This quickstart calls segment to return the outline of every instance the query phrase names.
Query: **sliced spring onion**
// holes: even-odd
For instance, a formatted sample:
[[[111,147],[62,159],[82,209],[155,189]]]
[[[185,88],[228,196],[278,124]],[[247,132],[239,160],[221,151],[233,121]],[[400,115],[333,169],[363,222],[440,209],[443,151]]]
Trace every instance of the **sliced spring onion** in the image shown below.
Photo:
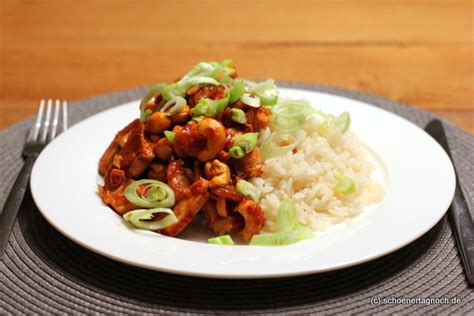
[[[124,191],[124,195],[128,201],[138,206],[146,208],[151,208],[170,207],[175,204],[175,195],[173,190],[166,184],[162,182],[156,180],[150,179],[144,179],[135,181],[130,184],[126,187]]]
[[[257,96],[252,97],[250,94],[246,93],[245,93],[241,96],[240,100],[245,104],[251,107],[257,108],[260,107],[260,98]]]
[[[165,132],[164,130],[164,133],[165,137],[169,140],[167,141],[173,142],[176,136],[176,133],[171,131],[166,130]]]
[[[167,227],[178,221],[177,217],[175,215],[171,209],[167,208],[154,208],[152,209],[141,209],[130,211],[123,215],[124,219],[132,224],[136,227],[142,229],[154,231]],[[157,213],[166,213],[169,214],[157,221],[152,221],[153,215]]]
[[[166,103],[160,108],[160,112],[165,112],[167,116],[171,116],[177,113],[181,110],[186,106],[186,101],[183,97],[177,96],[172,99]]]
[[[269,90],[275,89],[276,87],[273,79],[267,79],[267,80],[257,83],[251,83],[252,87],[251,86],[251,91],[254,93],[260,93]]]
[[[254,132],[252,133],[246,133],[239,136],[234,140],[233,145],[241,147],[245,152],[247,154],[249,153],[256,147],[258,139],[258,133]]]
[[[309,104],[309,103],[303,100],[288,100],[279,103],[275,105],[272,109],[273,114],[273,121],[276,128],[282,131],[289,132],[297,130],[301,126],[302,126],[307,119],[313,112],[313,110]]]
[[[339,173],[334,173],[333,175],[336,180],[338,184],[335,189],[336,191],[341,193],[347,195],[354,193],[356,189],[356,183],[350,178],[346,176]]]
[[[274,84],[274,80],[270,79],[268,79],[264,81],[256,84],[253,84],[250,90],[250,92],[254,94],[259,97],[261,105],[272,106],[276,104],[277,103],[279,94],[276,85]]]
[[[208,239],[208,243],[212,244],[227,245],[234,245],[234,243],[231,237],[232,236],[226,235],[222,235],[224,236],[220,236]]]
[[[276,115],[280,115],[286,117],[293,117],[300,116],[305,117],[311,114],[312,110],[311,106],[307,101],[303,100],[286,100],[279,103],[272,108],[272,112]]]
[[[213,100],[207,98],[203,99],[200,100],[197,105],[192,108],[191,111],[195,116],[214,116],[219,114],[224,110],[228,103],[229,98],[227,97],[221,99]]]
[[[296,209],[296,203],[291,200],[287,199],[283,201],[282,201],[277,211],[278,215],[278,224],[280,231],[284,232],[286,231],[290,231],[295,226],[296,222],[296,215],[295,217]]]
[[[201,62],[197,64],[189,71],[189,72],[182,77],[182,79],[185,79],[196,76],[204,76],[209,74],[214,70],[215,66],[209,62]]]
[[[274,132],[264,139],[260,147],[262,159],[265,160],[283,155],[294,149],[297,146],[304,140],[306,136],[306,132],[303,130],[296,130],[290,133]],[[286,135],[286,139],[282,138]],[[281,144],[284,143],[284,145]]]
[[[351,122],[350,114],[347,112],[343,112],[334,120],[334,124],[336,128],[338,128],[341,133],[344,133],[349,129]]]
[[[308,114],[308,119],[310,119],[311,118],[316,120],[318,122],[315,122],[319,125],[325,124],[328,120],[328,115],[323,112],[319,110],[313,109],[309,115]]]
[[[141,121],[145,121],[147,116],[146,111],[145,108],[148,102],[154,97],[161,94],[163,90],[166,86],[166,83],[159,83],[154,85],[153,85],[145,95],[141,101],[140,104],[140,109],[141,113],[140,118]]]
[[[250,245],[263,246],[271,246],[286,245],[294,243],[302,240],[307,239],[314,237],[314,231],[307,227],[297,224],[290,231],[274,233],[264,233],[253,236],[250,242]]]
[[[274,89],[276,90],[268,90],[264,92],[256,94],[260,99],[261,105],[266,106],[272,106],[276,104],[277,104],[279,95],[278,92],[278,90]]]
[[[233,121],[238,123],[243,124],[247,123],[247,119],[244,111],[240,110],[242,109],[233,108],[232,110],[231,108],[232,117],[231,117]]]
[[[175,98],[179,96],[180,97],[185,97],[185,91],[183,91],[179,88],[178,83],[173,83],[168,85],[167,85],[163,88],[162,95],[164,100],[167,101],[173,100]]]
[[[215,114],[217,110],[217,105],[213,100],[207,99],[201,99],[191,110],[192,114],[198,116],[211,116]]]
[[[197,85],[209,84],[212,85],[217,85],[220,83],[214,79],[209,77],[200,76],[198,77],[193,77],[186,79],[182,79],[182,80],[178,82],[178,87],[181,91],[185,92],[186,91],[191,87]]]
[[[240,80],[238,80],[234,82],[234,85],[230,91],[230,95],[229,102],[231,104],[237,101],[244,95],[245,91],[245,85],[244,81]]]
[[[194,66],[193,69],[183,76],[182,79],[185,79],[197,76],[202,76],[214,78],[222,82],[228,81],[230,78],[229,76],[235,73],[235,69],[233,67],[233,61],[229,59],[230,60],[225,60],[220,63],[218,62],[201,62]]]
[[[245,196],[249,197],[253,200],[257,202],[260,198],[260,191],[251,183],[245,180],[241,179],[240,178],[237,182],[236,188],[238,192]]]
[[[289,199],[282,201],[278,209],[278,223],[279,231],[274,233],[264,233],[253,236],[250,242],[250,245],[270,246],[285,245],[297,242],[304,239],[310,238],[314,236],[313,230],[297,223],[296,218],[296,203]]]
[[[234,80],[229,76],[234,75],[236,71],[233,67],[233,60],[229,59],[227,59],[219,63],[215,63],[216,65],[214,71],[210,74],[219,81],[224,83],[227,82],[231,82]]]
[[[221,64],[225,67],[232,67],[234,63],[232,59],[226,59],[221,62]],[[231,68],[231,70],[230,68],[231,74],[235,72],[235,69]]]
[[[221,83],[227,84],[231,84],[233,81],[233,80],[228,74],[223,71],[219,71],[215,76],[216,80],[220,82]]]
[[[204,118],[204,116],[193,116],[192,119],[193,120],[197,122],[199,122],[203,120]]]
[[[275,127],[281,131],[287,132],[291,132],[296,130],[301,127],[304,123],[306,119],[304,117],[300,117],[290,118],[279,115],[275,115],[274,120]]]
[[[243,158],[245,155],[245,150],[238,146],[234,146],[229,149],[229,153],[232,158],[237,159]]]

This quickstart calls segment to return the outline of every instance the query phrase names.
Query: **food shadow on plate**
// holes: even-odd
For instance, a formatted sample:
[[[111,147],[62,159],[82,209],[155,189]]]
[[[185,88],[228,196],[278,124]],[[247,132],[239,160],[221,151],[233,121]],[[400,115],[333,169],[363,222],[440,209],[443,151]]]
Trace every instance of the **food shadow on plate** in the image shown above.
[[[393,253],[371,262],[332,272],[304,276],[269,279],[233,280],[203,278],[175,275],[142,269],[117,262],[94,253],[72,242],[48,224],[37,209],[28,190],[19,217],[20,229],[24,239],[36,256],[55,271],[78,286],[107,295],[121,301],[147,308],[167,308],[183,311],[187,309],[197,309],[213,311],[224,310],[241,310],[264,309],[320,303],[350,294],[362,291],[377,283],[382,283],[396,276],[411,266],[415,266],[439,239],[447,223],[445,217],[427,233],[416,241]]]

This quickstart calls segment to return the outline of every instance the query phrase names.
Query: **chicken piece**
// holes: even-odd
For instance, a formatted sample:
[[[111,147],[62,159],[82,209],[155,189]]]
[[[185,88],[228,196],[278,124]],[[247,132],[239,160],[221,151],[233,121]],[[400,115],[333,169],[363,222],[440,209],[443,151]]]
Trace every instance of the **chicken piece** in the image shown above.
[[[252,237],[252,236],[259,233],[263,227],[264,223],[264,215],[262,210],[260,206],[255,202],[251,200],[247,199],[243,199],[237,206],[233,211],[239,213],[243,216],[245,223],[245,227],[240,233],[244,240],[249,241]]]
[[[218,114],[216,118],[227,128],[231,128],[239,124],[232,120],[232,114],[231,110],[234,108],[228,106],[219,114]]]
[[[208,222],[210,228],[212,228],[216,220],[218,220],[220,217],[218,213],[216,208],[216,204],[214,200],[208,199],[207,203],[205,204],[203,208],[203,212]]]
[[[185,168],[183,164],[179,161],[174,160],[169,163],[167,170],[167,182],[174,192],[177,200],[185,199],[190,194],[189,190],[190,184],[191,186],[191,181],[186,174]]]
[[[237,100],[236,102],[232,104],[232,107],[235,108],[240,109],[245,111],[249,108],[251,108],[245,104],[240,100]]]
[[[153,146],[144,138],[144,124],[140,122],[136,124],[130,134],[121,152],[118,154],[122,156],[120,164],[121,169],[125,170],[128,176],[135,178],[139,178],[144,171],[148,168],[155,156],[153,153]]]
[[[231,215],[229,216],[224,218],[220,218],[215,221],[211,228],[212,228],[215,233],[220,234],[225,234],[242,229],[243,226],[241,218],[235,215]]]
[[[157,180],[163,182],[167,183],[167,168],[165,164],[158,162],[156,162],[151,164],[150,169],[148,173],[148,178]]]
[[[113,165],[114,158],[126,144],[131,133],[134,130],[142,124],[138,119],[132,122],[119,132],[116,135],[114,139],[104,153],[99,162],[99,172],[101,175],[105,175],[107,171],[111,169]]]
[[[234,141],[238,136],[242,135],[242,131],[238,130],[234,128],[227,128],[226,131],[226,140],[225,147],[223,147],[227,150],[232,147],[234,146]]]
[[[199,87],[199,90],[195,91],[196,90],[188,91],[192,93],[188,98],[188,102],[192,107],[196,105],[201,99],[206,98],[215,100],[216,99],[220,99],[225,98],[225,87],[221,85],[217,86],[213,85],[206,85]]]
[[[153,151],[156,156],[157,157],[162,160],[170,160],[172,156],[173,152],[173,149],[170,141],[165,137],[159,139],[154,146],[154,147]]]
[[[246,113],[247,121],[252,127],[253,131],[257,132],[266,127],[270,120],[271,112],[272,111],[268,109],[263,107],[258,107],[260,108],[253,108],[249,109]]]
[[[107,171],[114,167],[114,158],[120,150],[120,146],[114,140],[108,147],[102,156],[99,162],[99,172],[102,176],[106,174]]]
[[[144,124],[138,120],[135,120],[116,135],[116,136],[100,160],[99,165],[99,172],[103,175],[105,175],[107,171],[114,167],[118,169],[123,169],[129,177],[138,178],[150,164],[154,157],[152,150],[152,145],[144,138]]]
[[[131,210],[139,208],[138,206],[132,203],[125,198],[124,193],[125,188],[134,181],[130,179],[127,179],[117,188],[114,190],[110,190],[105,187],[99,186],[99,193],[104,203],[111,207],[113,210],[121,216]]]
[[[252,124],[247,123],[243,125],[242,130],[243,133],[247,133],[254,132],[254,129]]]
[[[231,158],[230,154],[224,150],[222,150],[218,153],[217,157],[219,160],[225,163],[229,161]]]
[[[171,144],[174,151],[179,158],[187,158],[188,156],[184,150],[180,147],[181,143],[182,142],[178,143],[175,137],[175,139]],[[177,136],[183,132],[183,127],[178,125],[175,125],[172,131],[176,134],[175,135]],[[181,134],[180,137],[182,137]]]
[[[263,166],[260,152],[260,148],[256,148],[242,158],[234,161],[234,169],[237,175],[245,179],[248,179],[254,177],[260,177],[263,173]]]
[[[206,204],[203,208],[203,212],[208,222],[208,225],[215,233],[222,234],[242,229],[243,225],[243,219],[241,215],[235,214],[231,214],[226,217],[221,217],[218,212],[216,208],[216,201],[209,199]]]
[[[194,181],[196,181],[200,179],[200,178],[204,178],[204,170],[203,165],[199,160],[198,162],[197,160],[193,162],[193,175]]]
[[[192,184],[189,189],[190,195],[186,198],[179,200],[173,209],[174,213],[179,221],[161,230],[161,234],[162,233],[169,236],[175,236],[179,234],[182,230],[186,228],[196,215],[206,203],[209,198],[208,185],[208,181],[204,179],[200,179]]]
[[[113,191],[117,189],[126,179],[125,172],[122,170],[114,168],[112,168],[105,174],[104,179],[104,186],[106,190]]]
[[[209,187],[212,189],[217,187],[229,184],[231,173],[230,168],[225,164],[216,159],[206,163],[204,168],[207,179],[210,180]]]
[[[211,190],[211,193],[219,197],[223,197],[230,200],[235,202],[239,202],[244,198],[242,194],[239,193],[234,185],[230,185],[221,186]]]

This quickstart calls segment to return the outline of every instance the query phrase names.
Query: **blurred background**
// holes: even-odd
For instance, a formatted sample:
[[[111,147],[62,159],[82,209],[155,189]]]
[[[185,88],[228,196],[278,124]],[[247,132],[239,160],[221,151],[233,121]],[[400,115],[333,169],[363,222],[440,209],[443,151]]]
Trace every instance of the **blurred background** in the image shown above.
[[[254,79],[271,78],[338,86],[379,95],[426,109],[448,119],[469,133],[474,134],[473,75],[473,1],[429,0],[303,1],[299,0],[233,1],[135,1],[129,0],[107,1],[22,1],[0,0],[0,130],[34,114],[40,98],[62,98],[72,101],[114,91],[173,80],[199,61],[233,59],[241,76]]]

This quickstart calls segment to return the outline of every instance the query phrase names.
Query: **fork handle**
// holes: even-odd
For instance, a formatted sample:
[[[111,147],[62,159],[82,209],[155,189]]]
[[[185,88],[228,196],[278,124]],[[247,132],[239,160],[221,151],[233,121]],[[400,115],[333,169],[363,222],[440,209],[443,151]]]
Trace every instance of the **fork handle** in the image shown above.
[[[39,154],[32,154],[27,157],[23,166],[12,188],[4,206],[3,211],[0,216],[0,256],[1,258],[7,246],[10,235],[25,194],[33,165]]]

